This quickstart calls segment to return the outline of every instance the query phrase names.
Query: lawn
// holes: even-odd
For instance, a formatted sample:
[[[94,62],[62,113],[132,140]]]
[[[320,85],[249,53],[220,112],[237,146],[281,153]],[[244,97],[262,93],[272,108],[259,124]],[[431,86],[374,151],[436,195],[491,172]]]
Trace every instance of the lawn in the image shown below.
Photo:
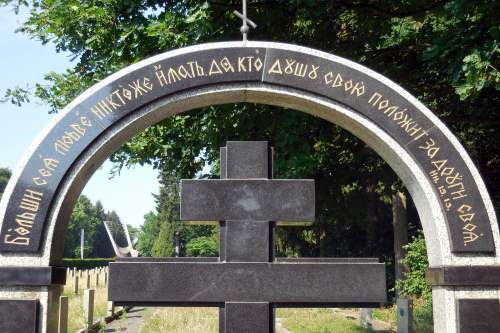
[[[145,323],[140,332],[141,333],[197,333],[201,332],[208,333],[218,333],[218,308],[186,308],[162,308],[154,309],[151,315],[145,321]]]
[[[195,333],[199,332],[218,333],[218,308],[181,308],[151,308],[147,310],[145,321],[140,333],[158,333],[162,332],[177,333]],[[338,313],[326,308],[310,309],[281,308],[276,310],[277,321],[288,330],[294,333],[366,333],[371,331],[359,327],[359,319],[345,317],[345,313],[358,311],[350,308],[347,312]],[[84,328],[83,288],[85,277],[85,272],[79,282],[80,287],[78,294],[73,293],[73,280],[70,276],[64,288],[64,295],[69,297],[69,324],[68,331],[72,332]],[[420,333],[432,333],[432,307],[417,300],[414,310],[414,331]],[[107,315],[107,288],[104,284],[104,279],[101,273],[99,287],[95,287],[95,275],[91,276],[91,288],[95,289],[94,312],[94,321]],[[374,319],[382,320],[395,328],[396,315],[394,307],[374,309],[373,314]]]
[[[140,333],[196,333],[200,332],[209,333],[218,333],[218,309],[214,308],[160,308],[153,310],[151,315],[147,320]],[[294,333],[357,333],[368,333],[369,331],[361,328],[357,324],[357,320],[347,319],[341,316],[333,314],[331,309],[278,309],[276,315],[279,320],[286,328]]]
[[[282,322],[284,327],[294,333],[367,333],[371,331],[364,329],[358,325],[358,320],[348,319],[342,316],[333,313],[332,309],[322,308],[317,309],[278,309],[276,315],[277,318],[283,318]]]
[[[149,315],[140,333],[162,333],[166,332],[173,333],[193,333],[197,332],[218,333],[218,310],[214,308],[156,308],[151,310]],[[286,329],[294,333],[367,333],[372,331],[361,328],[358,324],[358,319],[347,318],[326,308],[312,309],[297,309],[293,308],[287,309],[277,309],[276,318]],[[432,308],[417,303],[414,312],[414,332],[423,333],[432,333]],[[396,322],[395,307],[374,309],[373,318],[390,323],[394,329]],[[350,308],[348,312],[357,311]]]

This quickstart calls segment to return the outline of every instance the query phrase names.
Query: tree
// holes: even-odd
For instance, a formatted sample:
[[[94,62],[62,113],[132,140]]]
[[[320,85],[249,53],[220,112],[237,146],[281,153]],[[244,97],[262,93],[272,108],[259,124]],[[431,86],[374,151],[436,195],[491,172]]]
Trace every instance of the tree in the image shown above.
[[[193,239],[186,244],[186,255],[192,257],[213,257],[218,256],[219,250],[218,236],[219,235],[215,234],[210,237],[204,236],[198,237]]]
[[[127,224],[127,227],[131,241],[135,244],[137,241],[139,235],[140,229],[130,224]]]
[[[96,232],[93,239],[94,243],[92,255],[93,257],[102,258],[110,258],[116,256],[114,251],[110,240],[104,225],[104,221],[106,220],[106,213],[102,204],[99,200],[95,204],[95,213],[97,218],[102,222],[96,225]]]
[[[105,221],[108,223],[108,227],[110,228],[111,234],[117,245],[121,247],[126,247],[128,244],[126,237],[125,231],[120,218],[116,211],[112,210],[114,211],[107,212]]]
[[[159,227],[159,232],[153,243],[152,255],[157,257],[174,256],[175,254],[175,245],[176,239],[183,228],[183,226],[180,221],[180,207],[179,180],[174,176],[161,173],[159,179],[161,184],[158,195],[155,195],[155,199],[157,204],[157,220]]]
[[[296,43],[331,52],[364,64],[394,80],[415,95],[449,125],[469,151],[484,176],[496,208],[500,208],[500,168],[499,93],[499,40],[500,2],[464,0],[356,1],[269,0],[249,2],[249,16],[258,21],[259,28],[251,33],[251,38]],[[228,139],[247,139],[268,140],[275,148],[275,175],[284,178],[315,178],[317,185],[317,218],[312,230],[293,228],[279,230],[278,253],[305,255],[376,255],[392,259],[391,190],[397,178],[387,165],[366,145],[340,128],[315,118],[264,105],[239,104],[204,108],[167,119],[137,135],[111,157],[119,167],[146,162],[166,173],[181,178],[193,178],[207,165],[214,166],[208,177],[217,177],[218,148]],[[34,94],[56,112],[88,87],[119,69],[157,53],[195,43],[241,38],[237,28],[241,23],[231,12],[240,6],[240,1],[110,1],[60,2],[36,0],[31,3],[32,12],[20,31],[45,43],[50,42],[59,50],[71,53],[77,59],[73,67],[62,73],[47,73],[45,84],[37,84]],[[5,97],[21,104],[26,94],[14,88]],[[158,212],[157,221],[175,221],[162,207]],[[165,242],[170,242],[171,235],[178,227],[163,231]],[[24,1],[0,0],[3,4],[22,5]],[[182,231],[184,245],[190,236],[187,228]],[[160,224],[153,228],[160,234]]]
[[[424,238],[422,233],[418,233],[409,244],[405,246],[406,253],[401,262],[408,267],[408,271],[403,273],[403,278],[397,282],[397,287],[403,295],[410,297],[422,297],[427,300],[432,300],[432,292],[431,288],[426,281],[426,272],[428,267],[427,252]]]
[[[80,257],[80,230],[85,229],[84,256],[87,257],[92,254],[94,247],[94,239],[96,232],[97,226],[103,222],[97,218],[95,208],[91,202],[87,197],[82,195],[78,200],[73,210],[65,237],[64,252],[65,257]]]
[[[81,195],[76,203],[69,221],[65,237],[64,257],[80,257],[80,231],[82,227],[85,231],[84,257],[107,258],[115,257],[115,253],[112,247],[110,239],[104,226],[104,221],[111,221],[111,228],[115,239],[120,246],[126,246],[126,238],[118,214],[114,211],[106,212],[101,202],[97,201],[95,205],[86,196]]]
[[[153,212],[148,212],[144,217],[144,222],[139,233],[138,237],[137,250],[141,256],[152,256],[152,250],[155,239],[159,233],[159,225],[157,215]]]
[[[0,168],[0,199],[2,197],[8,182],[11,176],[11,172],[10,169],[6,168]]]
[[[171,224],[166,221],[162,222],[164,223],[160,223],[160,230],[158,236],[154,240],[151,252],[153,257],[171,257],[175,255],[175,246],[174,229]]]
[[[145,215],[144,219],[144,223],[138,236],[138,240],[137,249],[142,256],[148,256],[161,257],[178,255],[185,255],[188,243],[192,240],[199,237],[212,237],[216,232],[215,228],[210,226],[187,226],[180,221],[180,197],[179,188],[180,182],[177,176],[165,172],[161,172],[159,178],[160,185],[159,194],[154,195],[156,203],[156,212],[151,212]],[[179,253],[176,253],[176,246],[178,246]],[[217,247],[216,252],[219,252]]]

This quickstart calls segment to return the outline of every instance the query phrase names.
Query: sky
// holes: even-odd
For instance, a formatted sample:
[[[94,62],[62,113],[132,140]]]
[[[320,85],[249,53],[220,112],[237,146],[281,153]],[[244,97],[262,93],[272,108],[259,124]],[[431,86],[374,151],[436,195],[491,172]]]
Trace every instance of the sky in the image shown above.
[[[28,83],[32,88],[35,83],[42,83],[44,74],[50,71],[61,72],[71,66],[68,55],[57,53],[52,45],[43,45],[35,40],[31,40],[25,35],[14,32],[23,20],[24,14],[17,16],[8,8],[0,7],[0,97],[3,97],[5,90],[17,86],[25,87]],[[105,162],[89,181],[82,193],[94,201],[100,200],[106,210],[115,210],[123,222],[137,226],[143,224],[143,215],[154,209],[155,205],[152,194],[158,192],[157,172],[150,167],[146,166],[122,171],[120,175],[110,180],[111,162]],[[2,116],[0,124],[0,167],[7,167],[14,171],[24,153],[43,128],[48,125],[53,115],[49,115],[47,107],[32,99],[31,103],[18,107],[8,103],[0,104],[0,112]]]

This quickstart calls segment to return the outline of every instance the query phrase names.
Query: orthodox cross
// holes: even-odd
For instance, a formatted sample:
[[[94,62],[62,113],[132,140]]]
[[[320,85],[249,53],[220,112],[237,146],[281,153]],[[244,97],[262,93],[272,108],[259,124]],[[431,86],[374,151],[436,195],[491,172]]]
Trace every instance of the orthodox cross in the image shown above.
[[[264,141],[250,142],[229,141],[221,150],[221,179],[203,180],[181,180],[181,221],[220,221],[220,258],[119,258],[111,266],[109,290],[109,299],[120,305],[207,306],[219,306],[219,333],[274,333],[274,308],[280,307],[351,306],[374,306],[386,301],[385,266],[374,259],[320,258],[275,258],[274,247],[274,231],[276,225],[301,225],[314,220],[315,212],[314,180],[272,180],[272,151]]]
[[[249,24],[253,29],[257,28],[257,25],[247,17],[247,0],[243,0],[242,3],[242,13],[236,10],[234,10],[234,14],[242,20],[242,25],[240,29],[241,32],[243,36],[243,41],[246,43],[249,30]]]

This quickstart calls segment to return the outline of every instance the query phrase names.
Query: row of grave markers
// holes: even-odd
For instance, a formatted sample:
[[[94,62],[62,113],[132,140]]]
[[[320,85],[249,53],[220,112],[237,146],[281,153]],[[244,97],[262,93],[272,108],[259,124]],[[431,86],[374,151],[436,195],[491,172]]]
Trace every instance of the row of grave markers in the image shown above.
[[[78,294],[80,285],[86,289],[90,289],[92,283],[97,289],[103,282],[103,286],[107,286],[109,273],[109,268],[107,266],[97,268],[85,270],[80,270],[68,268],[67,273],[68,280],[72,281],[72,291],[74,294]]]
[[[86,332],[97,324],[94,320],[94,310],[95,290],[100,287],[106,288],[108,283],[109,269],[108,265],[92,269],[84,269],[68,268],[67,271],[68,282],[70,291],[75,295],[79,294],[83,291],[84,325],[81,332]],[[68,333],[69,313],[69,301],[70,297],[66,296],[60,296],[58,319],[58,328],[57,333]],[[110,318],[115,316],[115,307],[113,302],[108,301],[107,308],[107,317],[103,320],[106,321]],[[124,310],[126,308],[122,307],[119,312]],[[79,282],[84,280],[83,284]]]

